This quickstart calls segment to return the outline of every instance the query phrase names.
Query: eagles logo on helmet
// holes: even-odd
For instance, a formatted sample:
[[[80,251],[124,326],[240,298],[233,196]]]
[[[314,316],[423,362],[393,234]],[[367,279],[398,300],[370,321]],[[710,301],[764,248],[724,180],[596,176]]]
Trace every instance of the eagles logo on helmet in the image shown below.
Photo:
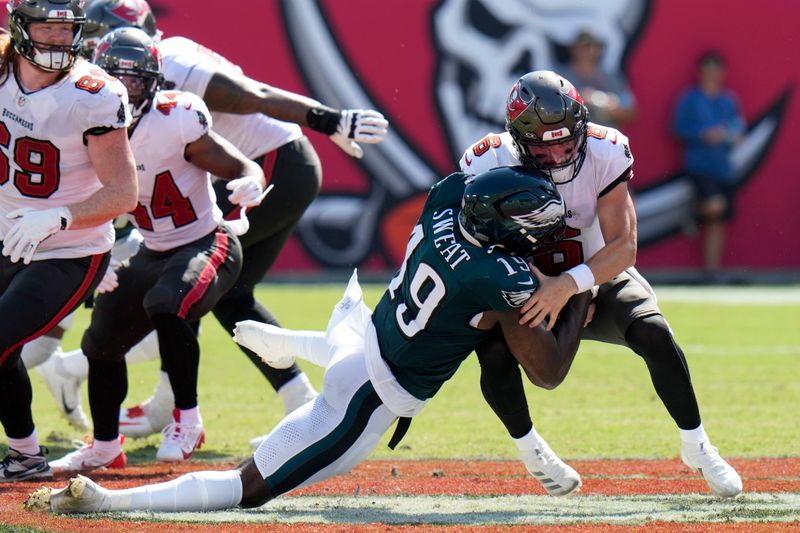
[[[520,166],[512,167],[499,167],[467,179],[463,197],[462,208],[459,214],[459,223],[466,238],[475,245],[487,247],[493,245],[501,246],[509,253],[524,257],[531,256],[536,249],[562,239],[565,226],[565,206],[553,182],[545,175],[535,169]]]

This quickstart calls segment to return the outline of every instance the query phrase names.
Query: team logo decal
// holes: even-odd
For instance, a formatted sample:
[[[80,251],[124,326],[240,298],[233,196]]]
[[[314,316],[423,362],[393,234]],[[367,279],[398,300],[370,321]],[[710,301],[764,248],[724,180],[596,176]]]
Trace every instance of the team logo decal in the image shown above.
[[[565,207],[561,200],[552,199],[540,208],[535,211],[521,215],[512,215],[510,218],[526,229],[537,229],[549,225],[555,220],[565,215]]]
[[[508,291],[502,290],[501,293],[505,301],[512,307],[517,308],[521,308],[530,297],[536,289],[529,289],[531,290],[519,291]]]
[[[518,114],[526,103],[512,87],[523,72],[556,68],[562,62],[556,51],[565,51],[576,34],[588,25],[606,42],[603,65],[607,71],[626,72],[626,58],[633,49],[652,11],[652,0],[609,0],[589,4],[582,0],[562,0],[554,10],[550,0],[442,0],[431,3],[430,18],[435,58],[432,100],[439,114],[441,142],[447,146],[451,165],[433,163],[425,148],[404,135],[401,128],[393,127],[386,141],[364,150],[364,158],[357,162],[370,183],[354,193],[323,193],[308,209],[297,229],[305,251],[323,266],[348,267],[381,256],[388,266],[401,262],[407,237],[431,184],[451,172],[465,149],[484,133],[503,131],[506,108]],[[373,108],[381,110],[393,125],[404,123],[378,103],[388,101],[392,96],[372,94],[338,40],[346,39],[347,32],[331,30],[332,18],[325,15],[322,0],[281,0],[280,5],[297,64],[313,96],[324,102],[333,102],[341,108]],[[637,192],[638,235],[643,246],[680,231],[693,219],[694,190],[689,177],[679,171],[662,180],[640,180],[651,185]],[[737,188],[743,186],[760,166],[781,124],[788,97],[788,89],[749,124],[743,140],[734,150],[733,161]],[[566,93],[578,97],[574,87],[565,87]]]

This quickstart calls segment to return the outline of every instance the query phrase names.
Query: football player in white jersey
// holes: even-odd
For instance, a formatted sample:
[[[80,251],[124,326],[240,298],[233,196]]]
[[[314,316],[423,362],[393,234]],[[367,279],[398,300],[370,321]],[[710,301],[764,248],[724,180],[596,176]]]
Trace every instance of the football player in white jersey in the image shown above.
[[[582,338],[627,346],[644,359],[658,395],[680,430],[682,461],[702,474],[715,494],[724,497],[736,496],[742,489],[741,479],[734,469],[721,458],[704,431],[685,358],[659,308],[651,287],[633,267],[636,256],[636,216],[627,183],[632,177],[633,158],[627,137],[617,130],[588,122],[588,112],[576,88],[567,80],[551,71],[536,71],[525,75],[512,87],[506,103],[506,133],[488,135],[466,150],[459,163],[463,171],[476,174],[494,167],[520,164],[548,172],[564,199],[567,211],[567,232],[562,242],[538,252],[531,260],[540,271],[541,287],[522,308],[522,319],[533,327],[545,321],[550,329],[570,296],[600,286],[593,318],[582,334]],[[541,460],[562,464],[561,486],[572,485],[578,474],[556,456],[533,427],[516,363],[500,338],[495,343],[486,343],[477,351],[482,368],[481,385],[486,399],[511,434],[529,471],[535,475]]]
[[[162,359],[175,395],[175,409],[155,458],[162,461],[185,461],[202,445],[205,436],[197,398],[199,347],[195,328],[197,323],[233,285],[241,269],[241,245],[216,206],[210,173],[228,181],[229,200],[243,208],[257,206],[264,197],[265,179],[260,167],[211,130],[212,118],[201,98],[193,94],[177,91],[158,91],[162,79],[160,57],[156,43],[144,31],[128,27],[110,33],[98,44],[93,61],[118,78],[127,86],[133,118],[130,137],[139,179],[139,204],[129,215],[144,238],[143,247],[118,273],[118,288],[96,298],[91,323],[83,337],[82,349],[89,362],[89,395],[94,426],[94,440],[50,465],[56,471],[83,471],[106,466],[121,467],[127,462],[119,438],[119,411],[127,391],[125,353],[155,329]]]
[[[170,37],[160,43],[164,67],[165,87],[194,92],[202,97],[212,113],[214,129],[231,142],[249,158],[261,164],[269,182],[275,185],[268,207],[249,209],[250,230],[240,239],[244,250],[242,272],[235,286],[214,307],[213,312],[225,329],[232,333],[236,322],[248,319],[278,325],[277,319],[254,298],[254,288],[273,264],[306,209],[315,198],[321,185],[322,171],[318,156],[299,126],[304,126],[328,134],[335,143],[352,157],[360,158],[364,152],[358,143],[379,143],[387,133],[388,124],[381,114],[372,110],[334,110],[309,98],[260,83],[245,76],[239,67],[203,46],[183,37]],[[91,51],[98,39],[113,29],[124,26],[139,27],[153,37],[160,37],[150,8],[145,0],[92,0],[88,5],[84,44],[86,50]],[[174,399],[164,372],[152,397],[141,404],[121,412],[121,431],[128,436],[145,436],[159,431],[170,419]],[[296,364],[282,371],[266,366],[251,350],[241,348],[282,398],[286,414],[317,394],[304,374]],[[75,387],[78,381],[67,375],[74,366],[66,360],[51,364],[47,378],[70,397],[79,400]],[[238,217],[238,209],[228,201],[224,182],[216,182],[217,200],[226,218]],[[156,356],[153,341],[136,347],[136,361]],[[81,414],[72,401],[71,417]],[[260,437],[250,441],[254,447],[261,441]],[[62,369],[63,376],[57,375],[54,370]]]
[[[107,265],[113,236],[111,219],[135,207],[137,188],[134,163],[125,128],[130,123],[125,86],[95,66],[76,58],[85,15],[79,0],[10,0],[7,5],[9,12],[9,34],[0,36],[0,242],[0,419],[9,441],[9,449],[0,466],[0,482],[52,476],[44,451],[39,445],[31,413],[32,388],[20,356],[23,345],[45,333],[88,297],[100,281]]]

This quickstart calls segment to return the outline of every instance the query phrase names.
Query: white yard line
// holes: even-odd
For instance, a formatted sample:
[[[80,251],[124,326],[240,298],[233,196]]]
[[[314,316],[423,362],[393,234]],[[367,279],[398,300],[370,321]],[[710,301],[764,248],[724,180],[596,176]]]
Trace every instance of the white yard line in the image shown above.
[[[578,496],[560,499],[539,495],[483,497],[453,496],[381,496],[325,497],[311,496],[279,498],[259,509],[203,513],[113,513],[114,518],[127,519],[216,523],[220,522],[265,523],[363,524],[518,525],[585,523],[640,524],[657,521],[681,523],[698,522],[784,522],[800,520],[800,493],[750,493],[733,500],[723,500],[700,494],[609,496]],[[111,517],[107,514],[96,516]]]
[[[721,287],[685,286],[656,286],[654,289],[660,301],[673,302],[727,304],[789,305],[800,305],[800,286],[765,286],[747,287],[725,286]]]

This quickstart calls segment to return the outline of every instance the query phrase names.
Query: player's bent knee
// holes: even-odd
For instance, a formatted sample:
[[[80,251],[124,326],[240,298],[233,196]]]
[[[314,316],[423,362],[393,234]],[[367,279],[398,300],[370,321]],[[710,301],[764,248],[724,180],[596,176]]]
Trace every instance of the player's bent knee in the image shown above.
[[[237,468],[240,472],[242,484],[242,497],[240,506],[244,508],[251,508],[260,507],[276,496],[268,489],[255,464],[252,456],[240,464]]]
[[[95,338],[90,329],[84,333],[81,343],[81,350],[85,356],[89,359],[104,361],[119,361],[124,359],[127,349],[120,349],[118,345],[111,345],[112,339],[102,340]]]
[[[668,324],[662,315],[652,315],[635,320],[627,329],[625,336],[627,343],[636,353],[645,358],[670,357],[676,354],[679,350]]]
[[[518,368],[518,363],[500,334],[493,336],[482,342],[476,348],[476,352],[482,373],[487,372],[504,372]]]
[[[151,319],[155,316],[164,314],[177,315],[180,305],[180,295],[173,290],[163,287],[156,286],[149,290],[144,297],[142,304],[148,317]]]

